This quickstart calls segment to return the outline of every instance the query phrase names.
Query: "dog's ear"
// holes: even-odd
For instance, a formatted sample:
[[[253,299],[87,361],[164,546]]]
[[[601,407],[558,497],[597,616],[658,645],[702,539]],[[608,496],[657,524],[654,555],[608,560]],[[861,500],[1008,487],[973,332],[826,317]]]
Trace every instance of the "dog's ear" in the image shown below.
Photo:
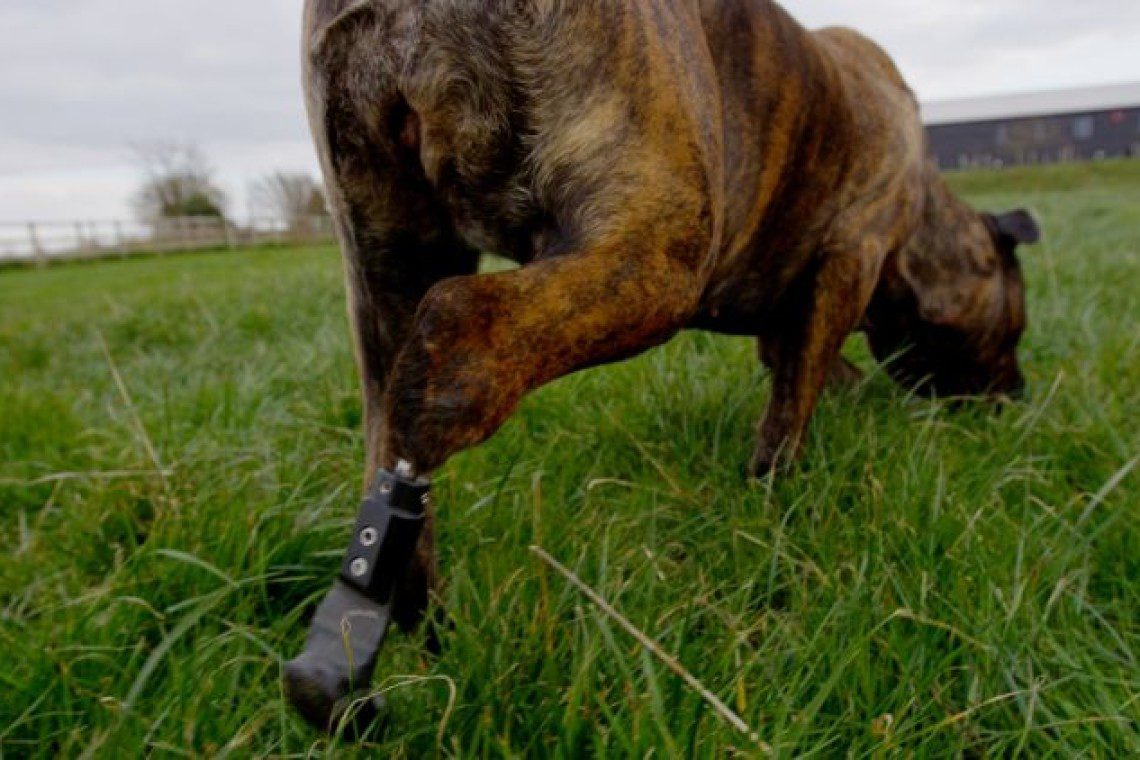
[[[1031,245],[1039,242],[1041,238],[1040,226],[1034,217],[1028,210],[1020,209],[991,217],[998,235],[1014,245],[1023,244]]]

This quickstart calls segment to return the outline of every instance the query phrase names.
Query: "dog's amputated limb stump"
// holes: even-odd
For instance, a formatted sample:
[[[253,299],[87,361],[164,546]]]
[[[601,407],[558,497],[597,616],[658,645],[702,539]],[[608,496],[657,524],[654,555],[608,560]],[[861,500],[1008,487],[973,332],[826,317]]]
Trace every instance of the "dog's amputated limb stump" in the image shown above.
[[[425,480],[414,480],[406,469],[398,475],[380,470],[373,487],[363,503],[341,573],[314,616],[304,651],[284,667],[284,690],[291,704],[313,727],[332,733],[342,731],[348,739],[361,736],[385,710],[383,700],[365,698],[392,616],[392,596],[396,584],[408,568],[422,530],[431,485]]]
[[[753,731],[744,720],[706,687],[677,660],[660,647],[655,641],[635,626],[597,592],[540,546],[530,546],[531,552],[558,573],[583,594],[608,617],[617,623],[630,635],[678,676],[710,705],[719,717],[748,738],[763,753],[772,754],[772,747],[762,740],[757,732]]]

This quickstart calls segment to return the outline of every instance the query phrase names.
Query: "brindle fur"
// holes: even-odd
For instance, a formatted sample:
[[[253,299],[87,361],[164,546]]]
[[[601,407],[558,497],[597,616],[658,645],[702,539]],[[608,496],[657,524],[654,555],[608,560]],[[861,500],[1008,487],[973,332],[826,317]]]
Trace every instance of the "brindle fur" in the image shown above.
[[[528,391],[575,370],[635,355],[688,327],[756,336],[775,381],[752,470],[760,475],[795,456],[828,373],[852,375],[838,353],[849,334],[862,327],[881,359],[913,346],[891,369],[901,380],[955,393],[1011,390],[1019,381],[1014,350],[1025,321],[1014,246],[1036,235],[1029,217],[980,215],[954,198],[924,159],[925,144],[915,99],[888,56],[850,29],[807,32],[776,4],[765,0],[306,0],[304,40],[307,104],[343,251],[365,401],[369,474],[402,458],[428,474],[457,452],[489,438]],[[424,605],[435,575],[430,529],[401,596],[400,623],[411,625]],[[502,274],[475,275],[479,250],[506,254],[524,266]]]

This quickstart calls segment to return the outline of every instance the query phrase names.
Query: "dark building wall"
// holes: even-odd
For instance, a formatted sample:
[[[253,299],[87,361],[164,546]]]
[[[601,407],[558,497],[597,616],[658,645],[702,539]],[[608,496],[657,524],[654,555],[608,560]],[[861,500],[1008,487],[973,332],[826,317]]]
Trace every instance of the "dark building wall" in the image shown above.
[[[931,153],[942,169],[1048,163],[1127,157],[1140,157],[1140,107],[1058,116],[1049,116],[930,126],[927,130]]]

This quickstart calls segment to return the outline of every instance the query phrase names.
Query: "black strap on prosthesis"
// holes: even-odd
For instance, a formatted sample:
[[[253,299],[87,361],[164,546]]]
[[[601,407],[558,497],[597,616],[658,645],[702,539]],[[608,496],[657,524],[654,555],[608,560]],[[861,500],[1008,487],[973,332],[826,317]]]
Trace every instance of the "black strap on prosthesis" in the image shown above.
[[[314,616],[304,652],[285,666],[285,691],[292,704],[313,727],[332,732],[340,729],[342,721],[348,737],[358,736],[374,723],[384,705],[382,699],[362,700],[354,707],[352,697],[368,687],[391,619],[391,601],[397,583],[407,571],[422,531],[430,496],[430,482],[381,470],[363,503],[339,577]],[[349,712],[353,708],[349,721],[342,720]]]
[[[411,481],[381,470],[371,491],[365,499],[358,516],[353,536],[341,570],[341,579],[366,597],[382,604],[390,603],[395,583],[405,572],[416,549],[430,497],[430,483],[423,480]]]

